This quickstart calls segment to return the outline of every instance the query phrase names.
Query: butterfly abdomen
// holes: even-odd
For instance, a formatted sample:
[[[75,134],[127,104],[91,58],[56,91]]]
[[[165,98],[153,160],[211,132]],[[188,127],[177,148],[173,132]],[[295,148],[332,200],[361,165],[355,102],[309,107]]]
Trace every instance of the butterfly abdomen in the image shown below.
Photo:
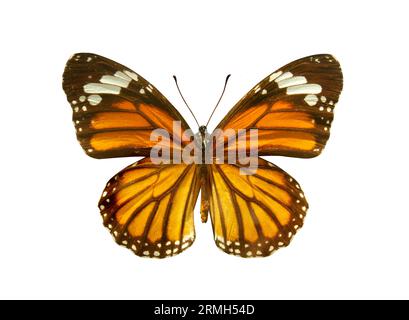
[[[206,164],[201,164],[200,167],[201,192],[201,207],[200,205],[201,221],[204,223],[208,222],[207,221],[210,208],[209,191],[208,171],[207,168]]]

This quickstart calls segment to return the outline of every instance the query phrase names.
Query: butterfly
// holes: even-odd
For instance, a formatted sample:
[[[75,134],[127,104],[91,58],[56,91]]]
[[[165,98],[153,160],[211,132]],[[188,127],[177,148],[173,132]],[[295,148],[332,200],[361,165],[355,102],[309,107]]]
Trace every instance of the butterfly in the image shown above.
[[[260,157],[256,159],[258,169],[251,175],[239,174],[244,165],[240,163],[156,163],[151,157],[151,151],[157,142],[150,140],[152,130],[161,129],[171,132],[174,121],[179,121],[182,131],[188,130],[189,126],[178,111],[152,84],[130,69],[105,57],[90,53],[76,53],[67,61],[63,76],[63,87],[73,112],[73,120],[78,140],[87,155],[99,159],[105,158],[138,156],[143,158],[117,173],[106,185],[99,202],[103,223],[107,227],[117,243],[128,248],[141,257],[165,258],[179,254],[191,246],[195,239],[194,218],[193,213],[200,191],[201,195],[200,209],[202,221],[206,222],[210,213],[215,245],[226,253],[243,257],[261,257],[268,256],[281,247],[287,246],[296,233],[302,226],[308,207],[304,194],[297,181],[277,166]],[[331,54],[319,54],[296,60],[270,74],[249,91],[228,113],[216,128],[224,130],[258,129],[258,155],[263,156],[283,156],[303,158],[316,157],[321,153],[329,137],[334,108],[344,84],[339,62]],[[223,142],[222,146],[226,152],[233,146],[247,149],[248,145]],[[180,138],[175,134],[169,134],[169,143]],[[206,126],[200,126],[201,135],[207,134]],[[183,142],[173,148],[181,148],[185,146]]]

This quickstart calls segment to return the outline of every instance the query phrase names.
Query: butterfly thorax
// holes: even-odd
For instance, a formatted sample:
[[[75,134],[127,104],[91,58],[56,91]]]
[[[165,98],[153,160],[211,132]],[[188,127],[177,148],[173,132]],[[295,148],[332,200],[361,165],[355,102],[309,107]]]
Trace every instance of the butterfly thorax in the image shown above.
[[[199,132],[197,136],[197,137],[199,140],[199,145],[201,149],[202,157],[201,157],[203,164],[205,159],[207,146],[209,142],[209,135],[206,126],[200,126],[199,128]]]

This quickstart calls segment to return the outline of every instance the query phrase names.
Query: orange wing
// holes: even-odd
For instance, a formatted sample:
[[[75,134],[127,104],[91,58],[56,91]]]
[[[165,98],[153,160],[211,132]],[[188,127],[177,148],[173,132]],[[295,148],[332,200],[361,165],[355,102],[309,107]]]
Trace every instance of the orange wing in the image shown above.
[[[193,244],[195,236],[193,212],[200,187],[200,181],[196,165],[172,164],[156,165],[147,157],[121,171],[108,182],[100,200],[99,205],[105,226],[109,229],[116,242],[129,248],[138,256],[163,258],[179,254]]]
[[[259,157],[258,170],[252,175],[241,175],[239,171],[241,165],[221,164],[208,165],[208,178],[207,185],[209,197],[210,211],[216,245],[227,253],[245,257],[267,256],[282,246],[287,246],[294,235],[302,225],[308,206],[303,193],[296,181],[278,167],[264,160]]]
[[[173,121],[181,121],[181,132],[189,128],[187,123],[178,112],[164,96],[146,80],[128,68],[104,57],[89,53],[77,53],[68,60],[63,76],[63,87],[73,111],[73,121],[76,129],[77,137],[82,147],[88,155],[97,158],[104,158],[130,156],[149,156],[150,150],[158,142],[150,141],[151,130],[159,128],[164,129],[169,133],[169,141],[163,141],[173,146],[172,142],[176,137],[172,136]]]
[[[265,78],[251,90],[238,102],[217,127],[224,130],[231,129],[237,130],[242,129],[258,129],[258,141],[259,155],[277,155],[308,158],[318,156],[323,149],[329,137],[330,128],[333,117],[333,111],[342,89],[343,81],[340,65],[334,57],[328,54],[323,54],[302,58],[287,65]],[[234,137],[230,137],[220,141],[226,150],[230,148],[241,148],[234,143],[230,143]],[[250,132],[246,132],[248,142]]]

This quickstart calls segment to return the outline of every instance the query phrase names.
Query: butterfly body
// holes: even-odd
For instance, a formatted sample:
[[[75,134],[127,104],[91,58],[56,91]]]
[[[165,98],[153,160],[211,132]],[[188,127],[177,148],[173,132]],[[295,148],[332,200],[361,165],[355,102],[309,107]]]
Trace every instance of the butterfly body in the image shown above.
[[[206,223],[208,219],[208,215],[210,207],[210,202],[208,194],[209,187],[208,184],[209,179],[208,178],[208,170],[207,166],[205,162],[206,156],[210,142],[209,139],[209,134],[206,126],[203,125],[199,127],[199,132],[195,136],[199,142],[195,144],[199,147],[201,155],[199,163],[196,162],[199,168],[199,172],[201,200],[200,210],[201,216],[201,222]]]
[[[242,257],[264,257],[287,245],[303,224],[308,205],[303,192],[296,180],[275,165],[257,156],[248,157],[256,168],[250,172],[247,164],[239,159],[232,161],[218,156],[217,150],[211,142],[215,139],[222,153],[247,154],[252,150],[248,142],[257,137],[258,155],[265,156],[277,155],[304,158],[315,157],[321,153],[328,139],[334,108],[342,88],[342,75],[339,64],[333,56],[326,54],[310,56],[295,61],[279,69],[265,78],[245,95],[215,128],[230,135],[217,138],[208,132],[206,126],[200,126],[195,140],[201,159],[195,162],[178,161],[173,155],[183,154],[189,143],[181,138],[189,126],[173,105],[149,82],[128,68],[104,57],[89,53],[77,53],[67,63],[63,77],[63,87],[73,111],[73,120],[79,142],[87,155],[98,159],[105,158],[139,156],[143,158],[121,171],[108,181],[99,202],[99,207],[104,223],[117,242],[142,257],[164,258],[180,254],[194,243],[195,235],[193,212],[200,192],[201,196],[200,210],[202,222],[206,222],[210,214],[215,244],[224,252]],[[160,162],[153,152],[158,145],[164,150],[170,149],[168,161]],[[163,137],[157,140],[157,129]]]

